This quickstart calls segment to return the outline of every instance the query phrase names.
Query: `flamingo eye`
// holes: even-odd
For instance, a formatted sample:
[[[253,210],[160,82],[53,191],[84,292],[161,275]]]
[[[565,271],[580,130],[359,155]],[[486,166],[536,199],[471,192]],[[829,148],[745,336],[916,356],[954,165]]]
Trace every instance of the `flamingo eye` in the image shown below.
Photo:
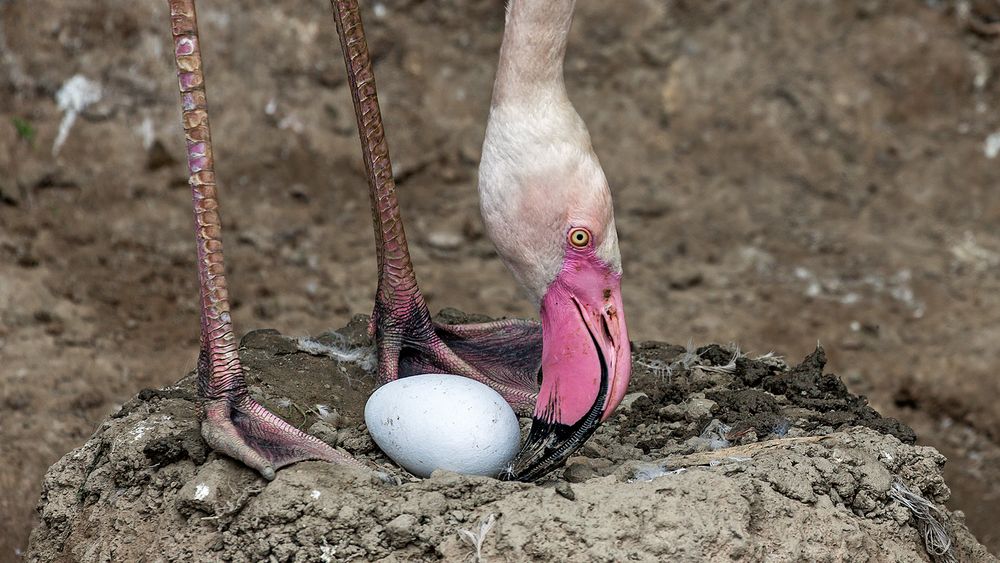
[[[574,228],[569,231],[568,237],[569,243],[576,248],[584,248],[588,246],[591,240],[591,234],[586,228]]]

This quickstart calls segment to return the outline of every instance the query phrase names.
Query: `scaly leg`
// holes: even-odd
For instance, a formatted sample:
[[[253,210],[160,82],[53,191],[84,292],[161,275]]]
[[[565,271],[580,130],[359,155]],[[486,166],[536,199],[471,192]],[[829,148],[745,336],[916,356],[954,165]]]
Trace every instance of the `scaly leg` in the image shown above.
[[[379,356],[378,383],[385,383],[405,376],[430,372],[452,373],[472,378],[497,390],[519,414],[528,415],[534,410],[538,389],[537,376],[541,362],[541,329],[538,323],[519,320],[507,320],[474,325],[445,325],[434,323],[418,286],[409,255],[395,191],[395,186],[379,108],[373,71],[357,0],[331,0],[355,108],[370,191],[379,274],[374,310],[369,331],[375,340]]]
[[[270,480],[278,468],[301,460],[315,459],[361,466],[359,462],[289,424],[266,409],[249,396],[246,386],[231,322],[224,269],[220,222],[206,99],[198,38],[194,0],[168,0],[182,105],[182,112],[196,224],[201,310],[201,349],[198,365],[198,393],[205,399],[202,435],[211,447],[241,461]]]

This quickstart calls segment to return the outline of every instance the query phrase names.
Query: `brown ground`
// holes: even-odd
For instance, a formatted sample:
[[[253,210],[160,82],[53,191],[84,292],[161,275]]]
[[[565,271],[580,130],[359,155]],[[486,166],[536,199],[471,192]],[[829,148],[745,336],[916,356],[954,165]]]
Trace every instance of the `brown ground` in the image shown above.
[[[567,63],[567,86],[590,130],[614,191],[626,277],[624,298],[633,339],[737,341],[746,349],[803,357],[820,339],[827,348],[831,367],[887,414],[899,415],[950,458],[945,474],[973,532],[996,553],[1000,538],[991,517],[1000,506],[1000,382],[992,368],[1000,363],[1000,275],[1000,166],[986,154],[987,136],[1000,129],[1000,41],[979,25],[1000,16],[992,2],[853,1],[781,2],[623,0],[614,4],[580,0]],[[0,7],[0,264],[0,451],[7,468],[0,478],[0,561],[24,548],[44,468],[87,438],[100,420],[142,387],[163,385],[193,366],[198,335],[191,223],[164,2],[7,0]],[[317,333],[370,308],[374,269],[367,204],[349,98],[327,3],[247,0],[237,8],[206,3],[201,14],[236,323],[240,331],[268,325],[293,334]],[[502,22],[501,0],[423,2],[398,0],[366,13],[413,258],[432,309],[449,306],[496,314],[533,314],[483,237],[473,184]],[[104,97],[79,118],[58,158],[50,151],[61,117],[54,94],[76,73],[103,84]]]

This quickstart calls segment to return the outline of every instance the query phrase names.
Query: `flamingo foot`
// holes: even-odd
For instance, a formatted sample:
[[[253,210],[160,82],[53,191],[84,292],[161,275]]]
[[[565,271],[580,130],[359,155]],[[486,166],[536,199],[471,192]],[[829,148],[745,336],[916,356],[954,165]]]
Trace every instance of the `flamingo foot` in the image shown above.
[[[403,302],[393,307],[386,306],[377,298],[372,326],[379,355],[378,383],[383,384],[399,378],[425,373],[450,373],[475,379],[497,391],[520,416],[530,416],[534,410],[539,387],[538,383],[542,349],[541,324],[516,318],[473,324],[449,324],[432,321],[425,305]]]
[[[208,401],[204,406],[205,418],[202,423],[202,434],[207,443],[214,449],[242,462],[260,473],[266,480],[273,480],[277,469],[303,460],[320,460],[359,467],[363,467],[359,462],[335,449],[317,438],[299,430],[262,406],[244,391],[231,397]]]

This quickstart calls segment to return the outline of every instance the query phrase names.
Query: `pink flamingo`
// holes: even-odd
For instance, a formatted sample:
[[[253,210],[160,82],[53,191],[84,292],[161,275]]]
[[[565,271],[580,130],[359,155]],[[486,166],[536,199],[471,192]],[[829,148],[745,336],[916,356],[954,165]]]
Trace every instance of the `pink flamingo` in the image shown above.
[[[487,230],[506,266],[539,305],[541,324],[517,319],[466,325],[445,325],[433,321],[416,281],[403,230],[369,54],[356,0],[331,0],[348,73],[370,189],[379,275],[370,331],[378,348],[378,384],[419,373],[442,372],[471,377],[496,389],[519,414],[532,414],[532,429],[507,478],[534,480],[563,463],[613,412],[625,394],[631,369],[629,340],[621,302],[621,266],[610,192],[584,123],[568,100],[563,79],[563,61],[575,0],[512,0],[509,5],[480,170],[479,195]],[[319,440],[296,429],[257,403],[247,392],[231,321],[221,242],[221,226],[194,0],[169,0],[195,215],[201,306],[201,349],[198,365],[199,393],[206,399],[202,434],[211,447],[245,463],[270,480],[279,467],[307,459],[362,465]]]

